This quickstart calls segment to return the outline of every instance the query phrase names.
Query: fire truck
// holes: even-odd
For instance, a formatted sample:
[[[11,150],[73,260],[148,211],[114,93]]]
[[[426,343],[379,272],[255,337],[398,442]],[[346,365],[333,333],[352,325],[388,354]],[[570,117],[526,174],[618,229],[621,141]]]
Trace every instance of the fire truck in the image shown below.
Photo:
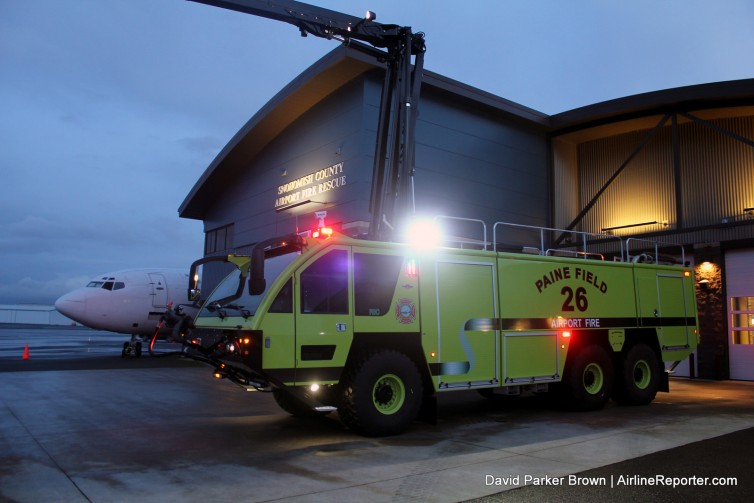
[[[606,254],[586,246],[597,236],[574,231],[539,228],[525,230],[540,233],[539,246],[501,247],[503,229],[520,234],[524,226],[496,223],[489,241],[485,223],[481,239],[459,246],[429,246],[431,235],[413,232],[414,244],[397,242],[394,233],[416,209],[413,194],[415,132],[425,49],[424,34],[409,27],[376,22],[373,11],[360,18],[291,0],[194,0],[201,3],[292,24],[303,34],[338,40],[371,57],[385,68],[377,127],[370,204],[369,240],[337,235],[323,225],[309,235],[290,234],[257,242],[248,256],[207,257],[192,264],[189,298],[202,304],[194,321],[174,310],[165,313],[175,336],[187,346],[185,354],[213,366],[215,377],[229,379],[247,388],[271,392],[279,405],[290,414],[305,416],[337,412],[342,422],[359,433],[377,436],[401,433],[417,418],[432,419],[438,393],[474,389],[485,395],[553,392],[577,409],[601,409],[611,397],[620,404],[650,404],[658,391],[668,391],[669,379],[662,362],[679,362],[694,352],[698,337],[694,279],[681,250],[681,259],[662,260],[657,246],[642,243],[632,255],[628,239]],[[233,271],[204,299],[199,291],[198,270],[214,260],[233,265]],[[570,246],[568,240],[583,240],[580,247]]]
[[[343,236],[323,227],[305,237],[294,233],[256,243],[249,256],[232,255],[200,259],[192,265],[191,277],[213,260],[233,264],[233,271],[208,295],[194,321],[185,318],[175,326],[176,335],[189,347],[186,354],[213,366],[215,377],[228,379],[248,389],[269,391],[284,410],[299,417],[337,412],[342,422],[356,432],[371,436],[395,435],[407,429],[416,418],[432,418],[438,394],[471,389],[488,396],[551,392],[578,410],[600,410],[610,398],[622,405],[650,404],[658,391],[669,391],[669,378],[663,362],[680,362],[692,353],[699,342],[694,277],[682,254],[676,265],[665,264],[660,253],[631,253],[630,244],[618,239],[620,250],[611,258],[588,250],[586,238],[594,235],[570,231],[586,245],[548,249],[538,246],[520,247],[517,252],[501,250],[499,229],[527,227],[497,223],[490,243],[487,238],[475,249],[430,244],[436,234],[417,234],[416,244],[372,241]],[[188,294],[195,299],[200,295],[195,282]],[[552,233],[556,229],[526,228],[540,233]]]

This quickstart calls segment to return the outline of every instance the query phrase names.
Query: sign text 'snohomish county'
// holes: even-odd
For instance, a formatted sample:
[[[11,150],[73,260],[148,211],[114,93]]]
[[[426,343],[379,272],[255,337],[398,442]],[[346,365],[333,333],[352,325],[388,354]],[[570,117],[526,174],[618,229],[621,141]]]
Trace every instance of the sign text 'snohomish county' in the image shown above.
[[[346,186],[346,175],[343,174],[343,161],[328,167],[303,176],[277,187],[277,197],[275,201],[275,208],[278,208],[301,202],[323,193]]]

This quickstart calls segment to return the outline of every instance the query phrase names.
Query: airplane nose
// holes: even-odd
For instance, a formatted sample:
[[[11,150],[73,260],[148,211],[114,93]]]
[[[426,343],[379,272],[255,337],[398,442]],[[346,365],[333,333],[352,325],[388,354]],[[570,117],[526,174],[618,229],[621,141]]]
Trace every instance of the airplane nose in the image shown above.
[[[74,291],[64,295],[55,301],[54,305],[57,310],[64,315],[80,323],[86,318],[86,297],[78,292]]]

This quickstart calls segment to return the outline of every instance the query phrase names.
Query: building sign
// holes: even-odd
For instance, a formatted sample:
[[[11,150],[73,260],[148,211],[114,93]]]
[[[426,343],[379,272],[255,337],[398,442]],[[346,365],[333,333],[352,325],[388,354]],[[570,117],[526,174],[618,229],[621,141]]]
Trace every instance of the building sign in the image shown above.
[[[343,174],[343,162],[341,162],[319,170],[278,186],[275,204],[276,209],[299,203],[304,202],[320,194],[346,186],[346,175]]]

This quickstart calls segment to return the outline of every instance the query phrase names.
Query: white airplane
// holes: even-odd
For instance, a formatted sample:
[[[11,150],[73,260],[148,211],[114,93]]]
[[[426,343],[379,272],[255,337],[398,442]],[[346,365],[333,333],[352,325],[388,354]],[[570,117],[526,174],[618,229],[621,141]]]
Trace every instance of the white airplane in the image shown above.
[[[169,305],[180,306],[185,314],[192,316],[196,313],[196,306],[183,303],[187,297],[189,281],[187,269],[151,269],[143,268],[117,271],[95,277],[86,285],[60,297],[55,303],[56,309],[64,315],[86,326],[100,330],[131,334],[131,341],[124,343],[122,356],[141,356],[141,341],[153,336]],[[164,324],[160,330],[161,336],[170,333],[171,328]]]

